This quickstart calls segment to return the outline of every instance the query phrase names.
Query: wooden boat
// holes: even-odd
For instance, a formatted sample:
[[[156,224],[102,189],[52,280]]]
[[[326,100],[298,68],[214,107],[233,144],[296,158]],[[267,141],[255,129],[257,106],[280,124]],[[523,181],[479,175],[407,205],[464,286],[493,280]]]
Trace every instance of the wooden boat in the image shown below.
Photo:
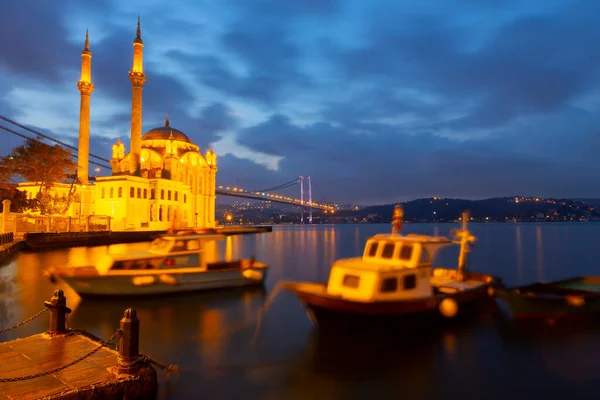
[[[500,280],[493,276],[466,270],[466,256],[475,237],[466,229],[468,215],[464,212],[462,230],[456,232],[456,241],[445,237],[410,234],[404,235],[399,233],[401,225],[402,209],[396,206],[392,234],[379,234],[367,239],[362,257],[340,259],[333,264],[327,283],[303,282],[283,282],[283,288],[291,291],[302,301],[318,325],[336,325],[348,322],[363,326],[379,320],[388,324],[408,315],[434,315],[453,318],[482,300],[490,303],[496,286],[500,285]],[[439,250],[454,244],[460,245],[458,268],[433,268],[432,263]]]
[[[507,303],[515,319],[547,319],[553,321],[559,318],[573,316],[581,316],[588,314],[600,312],[600,277],[592,276],[586,276],[550,282],[538,282],[525,286],[499,290],[495,294]]]
[[[60,278],[82,297],[112,296],[116,297],[165,294],[262,284],[266,278],[268,266],[251,258],[232,261],[223,261],[209,262],[204,253],[206,241],[222,240],[226,236],[210,231],[185,230],[160,235],[151,242],[149,249],[145,251],[123,254],[107,254],[91,266],[54,268],[45,272],[53,282]]]

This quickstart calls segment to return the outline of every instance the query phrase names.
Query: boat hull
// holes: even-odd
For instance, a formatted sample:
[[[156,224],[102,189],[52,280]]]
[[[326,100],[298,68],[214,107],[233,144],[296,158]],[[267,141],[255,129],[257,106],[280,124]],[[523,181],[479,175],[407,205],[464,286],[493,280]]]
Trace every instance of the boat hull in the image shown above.
[[[544,283],[536,283],[526,286],[497,291],[497,296],[505,302],[510,309],[513,318],[519,320],[555,320],[559,318],[575,318],[595,315],[600,316],[600,277],[580,277],[566,280]]]
[[[131,297],[192,292],[216,289],[263,285],[268,273],[268,268],[258,268],[236,269],[213,271],[200,271],[196,273],[183,273],[163,271],[159,273],[142,273],[135,275],[63,276],[59,277],[81,297],[85,298],[98,297]]]
[[[470,290],[449,294],[439,294],[425,298],[399,301],[361,302],[353,301],[326,295],[326,284],[310,283],[292,283],[288,287],[301,301],[307,309],[309,315],[320,328],[329,330],[334,328],[349,329],[356,327],[363,330],[367,327],[378,329],[379,327],[390,328],[394,326],[405,326],[407,319],[435,323],[450,319],[462,319],[486,309],[495,308],[495,303],[493,299],[495,280]],[[457,312],[451,316],[444,316],[442,303],[448,298],[456,305]]]

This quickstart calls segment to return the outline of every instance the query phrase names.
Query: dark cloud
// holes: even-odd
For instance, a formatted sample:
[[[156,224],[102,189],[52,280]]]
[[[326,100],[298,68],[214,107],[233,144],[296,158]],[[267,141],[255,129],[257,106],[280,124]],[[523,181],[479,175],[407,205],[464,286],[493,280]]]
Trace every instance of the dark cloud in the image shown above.
[[[594,97],[600,83],[600,28],[596,22],[600,3],[589,0],[570,2],[462,0],[431,5],[403,4],[394,1],[369,3],[326,0],[292,1],[256,0],[241,2],[223,2],[215,15],[191,2],[186,5],[187,17],[179,20],[169,7],[150,5],[142,19],[151,21],[142,33],[145,41],[144,131],[163,124],[167,112],[172,126],[183,131],[204,150],[223,135],[235,133],[241,144],[259,153],[281,157],[278,172],[230,154],[220,157],[218,183],[252,189],[274,186],[302,175],[313,176],[313,189],[329,200],[373,202],[432,195],[463,197],[522,194],[564,196],[600,196],[589,183],[597,180],[596,154],[600,151],[600,116],[575,106],[584,97]],[[71,0],[56,4],[38,0],[28,7],[11,1],[3,8],[0,36],[11,39],[0,44],[0,113],[18,116],[20,107],[7,96],[13,88],[75,88],[84,36],[81,31],[81,44],[68,43],[66,27],[74,13],[96,22],[95,28],[109,34],[101,39],[91,29],[92,75],[96,90],[92,97],[92,147],[95,153],[108,159],[114,138],[100,137],[116,133],[129,146],[131,84],[127,76],[132,62],[135,15],[128,29],[118,24],[130,15],[118,3],[107,0],[84,6]],[[253,123],[231,112],[233,102],[244,105],[253,119],[262,112],[270,113],[261,123]],[[75,132],[65,128],[48,133],[75,144]],[[62,116],[66,120],[78,112],[77,105]],[[122,104],[122,110],[107,105],[112,101]],[[296,196],[299,188],[289,188]],[[35,125],[38,121],[19,121]]]
[[[499,126],[518,116],[552,111],[589,90],[591,82],[598,82],[600,62],[600,48],[596,45],[600,39],[600,29],[592,16],[600,9],[600,4],[587,2],[589,16],[582,12],[580,4],[573,4],[570,8],[542,15],[518,17],[501,27],[474,49],[469,48],[474,31],[443,16],[416,16],[403,21],[399,30],[381,23],[373,26],[368,35],[368,45],[355,49],[339,51],[337,63],[347,79],[372,79],[415,88],[450,98],[470,108],[468,116],[432,127],[438,129],[443,125],[450,128],[471,129]]]

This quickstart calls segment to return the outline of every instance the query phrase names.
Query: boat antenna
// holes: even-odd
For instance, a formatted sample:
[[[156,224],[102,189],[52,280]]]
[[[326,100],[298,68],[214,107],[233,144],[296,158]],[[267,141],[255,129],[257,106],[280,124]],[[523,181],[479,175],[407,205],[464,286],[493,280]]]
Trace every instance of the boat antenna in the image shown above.
[[[403,220],[403,216],[404,214],[402,206],[400,204],[396,204],[394,208],[394,210],[392,220],[392,234],[399,234]]]
[[[460,249],[458,265],[458,271],[460,279],[464,279],[464,271],[466,267],[466,258],[467,254],[471,249],[469,245],[476,241],[476,237],[471,234],[467,228],[467,222],[469,218],[468,210],[462,213],[461,221],[462,219],[462,229],[456,232],[455,234],[460,240]]]

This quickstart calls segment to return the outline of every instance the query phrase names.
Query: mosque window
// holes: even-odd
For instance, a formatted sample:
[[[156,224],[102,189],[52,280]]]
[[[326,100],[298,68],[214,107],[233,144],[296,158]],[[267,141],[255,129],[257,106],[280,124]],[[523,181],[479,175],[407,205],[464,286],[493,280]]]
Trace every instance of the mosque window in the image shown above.
[[[184,194],[183,201],[185,204],[187,201],[187,196],[188,195]]]
[[[167,221],[170,221],[171,220],[171,216],[172,212],[171,206],[168,206],[167,211]]]
[[[105,188],[102,188],[101,191],[101,198],[105,198]]]
[[[109,197],[112,198],[114,197],[114,190],[111,186],[109,193]]]
[[[135,188],[131,187],[130,188],[130,198],[133,198],[135,195]]]
[[[159,221],[162,221],[163,219],[163,208],[161,205],[159,208]]]
[[[155,199],[155,189],[151,189],[150,194],[150,199],[153,200]]]
[[[141,198],[142,197],[141,194],[141,188],[137,188],[137,198]]]
[[[161,200],[164,200],[164,189],[161,189]]]
[[[119,187],[118,190],[118,197],[121,198],[122,196],[122,187]],[[112,198],[112,195],[111,196]]]
[[[143,198],[146,199],[147,199],[147,190],[145,187],[143,190]]]
[[[174,191],[174,200],[177,201],[178,201],[178,192],[176,191]]]
[[[171,198],[171,190],[168,190],[167,195],[167,200],[169,200],[170,202]]]

